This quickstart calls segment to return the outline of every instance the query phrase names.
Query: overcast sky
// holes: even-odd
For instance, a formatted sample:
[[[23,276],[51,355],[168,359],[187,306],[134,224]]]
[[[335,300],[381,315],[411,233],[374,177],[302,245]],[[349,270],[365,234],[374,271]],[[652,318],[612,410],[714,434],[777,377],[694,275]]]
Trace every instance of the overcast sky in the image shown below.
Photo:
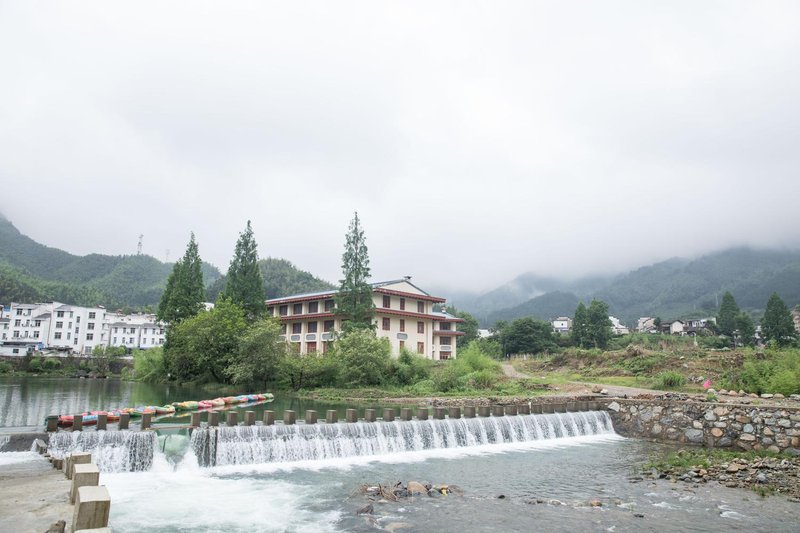
[[[238,233],[251,218],[261,256],[283,257],[327,280],[338,281],[345,231],[355,209],[363,220],[375,279],[412,275],[421,286],[490,289],[525,271],[568,277],[620,271],[674,256],[690,256],[739,244],[792,247],[800,246],[800,2],[609,2],[240,2],[0,2],[0,210],[24,233],[43,243],[75,253],[132,254],[142,233],[145,252],[162,260],[182,255],[191,230],[197,234],[202,257],[226,271]]]

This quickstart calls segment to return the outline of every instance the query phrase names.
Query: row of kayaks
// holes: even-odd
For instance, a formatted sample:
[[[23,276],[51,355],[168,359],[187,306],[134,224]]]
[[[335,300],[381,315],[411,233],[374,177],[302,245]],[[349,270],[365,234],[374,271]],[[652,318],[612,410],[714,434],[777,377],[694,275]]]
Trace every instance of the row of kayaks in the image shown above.
[[[131,418],[138,418],[145,414],[150,414],[156,416],[165,416],[174,414],[178,411],[193,411],[218,408],[232,405],[264,401],[273,399],[273,393],[261,393],[215,398],[210,400],[175,402],[169,405],[159,406],[141,406],[133,408],[126,408],[110,411],[93,411],[81,413],[82,425],[97,425],[98,415],[106,415],[108,422],[118,422],[121,414],[129,414]],[[75,415],[60,415],[57,424],[62,427],[72,427]]]

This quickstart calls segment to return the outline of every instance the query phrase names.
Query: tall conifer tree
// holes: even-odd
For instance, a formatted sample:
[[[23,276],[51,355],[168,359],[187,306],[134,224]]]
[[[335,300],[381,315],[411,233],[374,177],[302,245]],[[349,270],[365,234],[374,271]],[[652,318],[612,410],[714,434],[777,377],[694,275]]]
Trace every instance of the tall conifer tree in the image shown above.
[[[582,346],[585,344],[587,337],[587,333],[588,313],[585,304],[581,301],[578,305],[574,314],[571,335],[572,342],[577,346]]]
[[[362,329],[373,329],[374,307],[372,296],[372,288],[368,281],[370,274],[368,251],[362,227],[357,212],[350,223],[346,237],[345,250],[342,260],[342,269],[344,278],[340,282],[339,290],[336,296],[336,314],[342,318],[345,332],[353,328]]]
[[[732,294],[728,291],[726,291],[722,299],[717,317],[717,326],[720,334],[728,336],[733,336],[733,332],[737,329],[737,316],[740,314],[740,310]]]
[[[171,324],[178,323],[197,314],[203,307],[205,293],[202,270],[202,262],[199,255],[199,249],[195,239],[194,233],[192,233],[183,258],[176,263],[167,281],[167,285],[158,307],[157,316],[159,320]]]
[[[605,349],[607,346],[612,334],[608,305],[604,302],[599,300],[592,300],[587,310],[587,330],[588,344],[596,348],[600,348]]]
[[[241,233],[236,244],[234,255],[227,273],[226,285],[222,295],[243,309],[248,320],[255,320],[262,316],[266,310],[264,283],[258,263],[257,247],[250,222],[248,219],[245,231]]]
[[[779,297],[777,293],[773,293],[769,299],[766,308],[765,313],[761,321],[762,333],[763,337],[769,341],[774,341],[781,345],[786,345],[791,343],[796,336],[796,333],[790,311],[783,300]]]

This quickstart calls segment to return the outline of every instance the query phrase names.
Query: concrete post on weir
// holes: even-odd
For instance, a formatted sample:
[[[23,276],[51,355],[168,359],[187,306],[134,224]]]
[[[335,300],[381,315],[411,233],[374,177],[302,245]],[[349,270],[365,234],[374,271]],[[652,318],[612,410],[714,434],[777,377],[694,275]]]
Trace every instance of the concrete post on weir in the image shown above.
[[[531,405],[531,413],[534,414],[541,414],[543,413],[543,409],[541,404],[535,404]]]
[[[233,427],[238,425],[238,413],[235,411],[230,411],[227,413],[226,424],[227,426],[232,427]]]
[[[590,409],[588,408],[589,402],[585,401],[580,401],[582,402],[578,402],[578,410],[581,411],[587,411]]]
[[[400,411],[400,419],[404,421],[410,421],[412,418],[412,410],[409,408],[401,408]]]
[[[209,411],[208,416],[208,426],[211,427],[215,427],[219,426],[219,412],[217,411]]]
[[[292,410],[285,410],[283,414],[283,421],[284,425],[294,425],[296,422],[296,412]]]
[[[354,423],[358,422],[358,413],[356,409],[346,409],[346,422],[349,423]]]
[[[255,412],[253,411],[246,411],[245,414],[245,418],[244,422],[246,426],[251,426],[255,424]]]
[[[496,405],[492,406],[492,415],[495,416],[504,416],[505,412],[504,406],[500,405]]]
[[[130,418],[130,414],[128,413],[122,413],[121,412],[120,417],[118,424],[118,429],[121,430],[127,430],[129,427]]]
[[[48,415],[46,419],[46,432],[53,432],[57,431],[58,427],[58,415]]]
[[[421,407],[417,409],[417,419],[420,420],[428,420],[429,414],[429,409],[424,407]]]
[[[308,424],[316,424],[317,422],[318,417],[317,415],[317,411],[313,410],[306,410],[305,413],[305,423]]]
[[[364,418],[366,422],[375,422],[376,420],[376,410],[374,409],[365,409],[365,416]]]
[[[465,406],[464,409],[464,417],[467,418],[474,418],[476,415],[476,408],[473,406]]]
[[[445,413],[446,411],[444,407],[434,407],[434,418],[440,420],[445,418]]]
[[[553,413],[555,412],[553,404],[543,404],[541,405],[542,413],[546,414]]]
[[[141,423],[141,429],[143,430],[148,429],[151,425],[152,417],[152,413],[144,413],[142,414]]]
[[[97,422],[96,429],[99,430],[106,430],[107,428],[107,421],[108,415],[106,414],[98,414],[97,417]]]
[[[461,409],[458,407],[452,407],[448,408],[448,417],[452,419],[460,419],[461,417]]]
[[[66,477],[71,480],[73,476],[73,470],[75,465],[87,464],[91,463],[91,453],[83,452],[78,453],[74,453],[66,457],[63,464],[64,472]]]
[[[88,464],[77,464],[73,465],[73,474],[70,495],[70,503],[74,504],[77,497],[78,488],[85,486],[99,486],[99,470],[97,466],[91,463]]]
[[[386,422],[390,422],[394,421],[395,417],[395,410],[392,408],[384,408],[383,413],[383,420]]]
[[[592,402],[587,402],[588,404],[588,410],[593,411],[599,410],[599,403],[595,401],[590,401]]]
[[[263,416],[263,424],[268,426],[273,425],[274,425],[275,419],[275,415],[274,411],[270,410],[265,410]]]
[[[326,423],[332,424],[338,422],[338,411],[336,410],[327,410],[326,415]]]
[[[567,404],[560,403],[558,404],[553,404],[554,413],[555,412],[559,413],[563,413],[567,412],[566,405]]]
[[[72,430],[75,431],[82,431],[82,425],[83,419],[82,415],[74,415],[73,418]]]
[[[481,417],[489,417],[490,415],[490,407],[488,406],[479,406],[478,409],[478,415]]]
[[[505,414],[509,416],[513,416],[517,415],[517,406],[512,404],[513,405],[509,405],[505,406]]]
[[[201,421],[201,413],[199,412],[194,412],[192,413],[191,414],[191,419],[190,423],[191,427],[200,427]]]
[[[530,406],[528,403],[524,403],[518,406],[518,413],[521,415],[529,415],[531,411],[530,410]]]
[[[105,486],[83,486],[78,489],[72,525],[72,531],[88,530],[95,529],[104,528],[108,526],[111,498]]]
[[[576,402],[567,402],[566,405],[566,412],[574,412],[578,411],[577,404]]]

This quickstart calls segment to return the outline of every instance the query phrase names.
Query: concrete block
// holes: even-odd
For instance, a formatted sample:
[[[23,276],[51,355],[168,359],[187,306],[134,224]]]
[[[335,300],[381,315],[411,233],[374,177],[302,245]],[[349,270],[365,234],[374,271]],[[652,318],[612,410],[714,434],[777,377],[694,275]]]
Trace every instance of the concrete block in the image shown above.
[[[238,413],[234,410],[227,412],[227,414],[226,425],[230,427],[237,426],[238,424]]]
[[[387,422],[389,422],[394,421],[395,417],[395,410],[392,408],[385,408],[383,411],[383,420]]]
[[[141,419],[140,427],[143,430],[150,428],[152,421],[152,413],[143,413]]]
[[[74,453],[66,457],[64,463],[64,473],[68,479],[72,479],[73,466],[79,464],[87,464],[91,463],[91,453],[83,452],[78,453]]]
[[[465,406],[464,409],[464,417],[467,418],[474,418],[476,415],[476,408],[473,406]]]
[[[492,407],[492,415],[495,416],[504,416],[505,414],[505,410],[504,406],[500,405],[495,405],[493,406]]]
[[[481,417],[489,417],[491,412],[491,410],[489,406],[479,406],[478,409],[478,415]]]
[[[208,426],[212,427],[216,427],[219,426],[219,412],[215,411],[209,411],[208,414]]]
[[[283,414],[283,421],[284,425],[294,425],[296,422],[296,412],[292,410],[285,410]]]
[[[193,427],[200,427],[201,421],[201,417],[202,413],[198,412],[195,412],[191,413],[191,418],[190,425]]]
[[[410,421],[412,418],[412,410],[409,408],[401,408],[400,411],[400,419],[404,421]]]
[[[316,424],[317,422],[318,417],[317,415],[317,411],[313,410],[306,410],[305,413],[305,423],[308,424]]]
[[[434,407],[433,412],[433,417],[436,419],[444,419],[446,414],[446,409],[443,407]]]
[[[555,413],[563,413],[567,412],[566,404],[564,403],[557,403],[559,404],[554,404],[552,405]]]
[[[70,502],[74,504],[77,497],[77,492],[80,487],[87,486],[98,486],[100,473],[98,467],[92,463],[87,464],[77,464],[73,465],[73,473],[70,494]]]
[[[82,425],[83,419],[82,415],[74,415],[73,418],[72,430],[75,431],[82,431]]]
[[[45,454],[47,450],[47,446],[42,439],[36,439],[35,442],[35,447],[36,451],[40,454]]]
[[[46,419],[46,432],[56,432],[58,428],[58,415],[48,415]]]
[[[527,402],[518,406],[518,413],[521,415],[529,415],[530,413],[530,406]]]
[[[103,528],[83,529],[73,533],[112,533],[112,529],[109,527],[105,527]]]
[[[542,411],[541,412],[545,414],[555,413],[553,404],[542,404],[541,407]]]
[[[275,419],[275,415],[274,411],[270,410],[265,410],[263,416],[263,421],[264,425],[274,425]]]
[[[576,402],[568,402],[565,404],[565,408],[566,412],[577,412],[578,410]]]
[[[128,413],[122,413],[121,412],[120,417],[118,424],[118,429],[121,430],[127,430],[129,427],[130,418],[130,414]]]
[[[326,423],[337,423],[338,421],[338,411],[336,410],[327,410],[326,413]]]
[[[255,424],[255,412],[253,411],[246,411],[245,414],[245,418],[244,422],[246,426],[251,426]]]
[[[543,406],[540,404],[532,404],[531,407],[531,413],[534,414],[542,414],[543,412]]]
[[[461,417],[461,408],[457,407],[452,407],[448,408],[448,417],[452,419],[460,419]]]
[[[96,430],[106,430],[107,428],[108,416],[107,414],[99,414],[98,413],[97,418]]]
[[[517,415],[517,406],[515,405],[509,405],[505,406],[505,414],[508,416],[513,416]]]
[[[376,420],[376,410],[374,409],[365,409],[365,416],[364,418],[366,422],[375,422]]]
[[[429,414],[429,409],[424,407],[421,407],[417,409],[417,419],[420,420],[428,420]]]
[[[358,421],[358,411],[355,409],[346,409],[346,422],[349,423],[354,423]]]
[[[78,489],[72,524],[72,531],[79,531],[83,529],[104,528],[108,526],[111,501],[108,491],[105,486],[83,486]]]

